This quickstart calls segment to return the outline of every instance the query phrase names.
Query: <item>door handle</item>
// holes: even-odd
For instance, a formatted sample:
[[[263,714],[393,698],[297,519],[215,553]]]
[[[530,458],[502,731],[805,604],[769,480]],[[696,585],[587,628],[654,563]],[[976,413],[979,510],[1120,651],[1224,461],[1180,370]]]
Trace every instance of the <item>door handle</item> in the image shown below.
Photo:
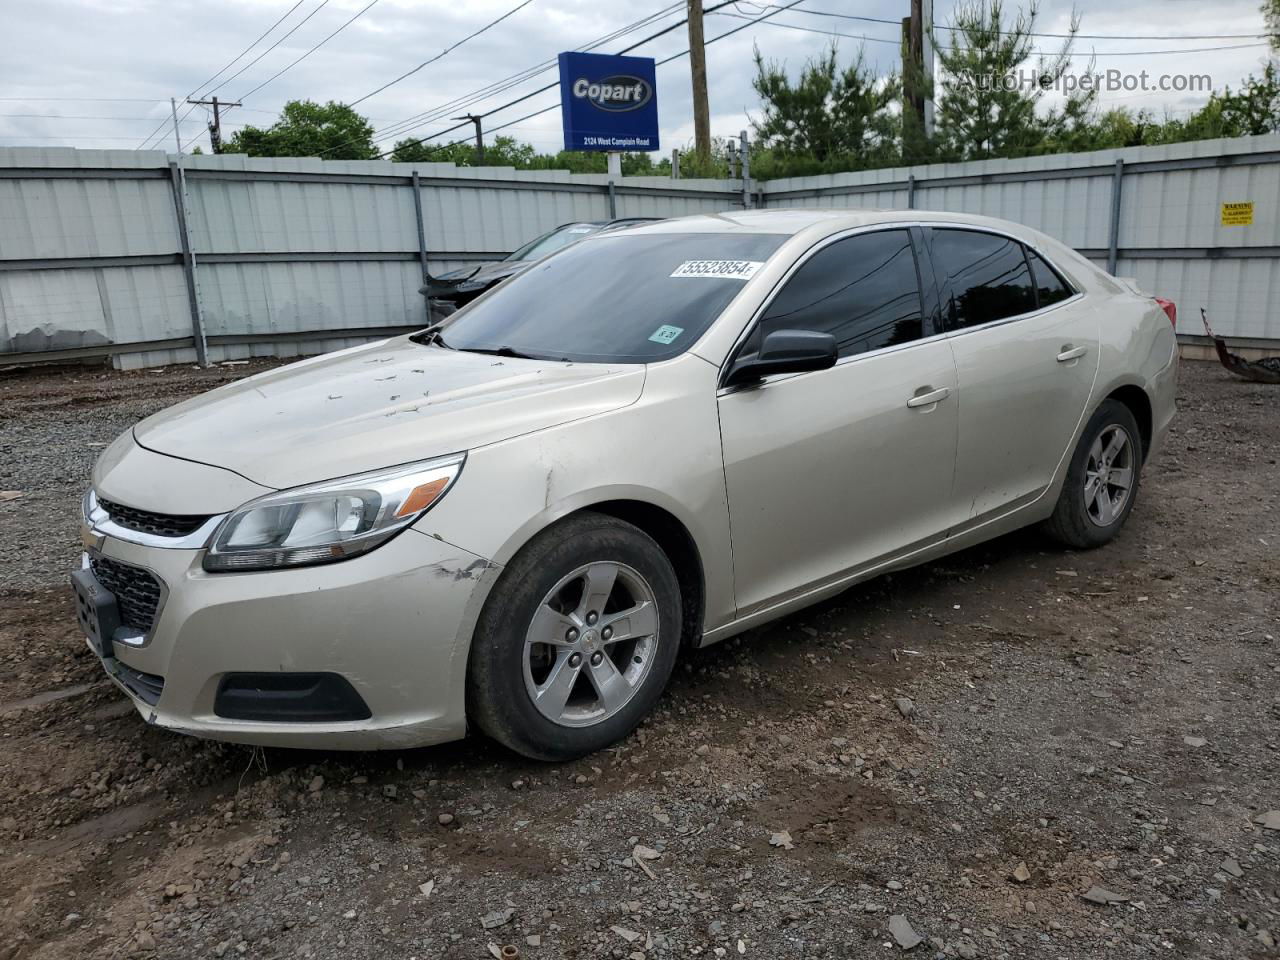
[[[912,408],[918,408],[935,404],[949,396],[950,392],[949,388],[943,387],[924,394],[917,394],[911,397],[907,402],[907,407]]]
[[[1059,363],[1068,362],[1083,357],[1087,352],[1087,347],[1081,346],[1072,348],[1068,345],[1064,345],[1064,349],[1058,353],[1056,358]]]

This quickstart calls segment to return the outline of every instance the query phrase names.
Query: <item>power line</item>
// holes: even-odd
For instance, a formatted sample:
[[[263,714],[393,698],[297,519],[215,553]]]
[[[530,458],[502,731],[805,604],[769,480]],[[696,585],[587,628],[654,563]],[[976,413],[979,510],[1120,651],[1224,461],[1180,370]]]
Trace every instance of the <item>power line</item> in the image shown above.
[[[270,83],[308,57],[357,19],[378,2],[378,0],[373,0],[367,5],[330,34],[291,63],[269,78],[238,98],[239,100],[243,100]],[[533,0],[526,0],[527,3]]]
[[[353,107],[411,76],[431,64],[439,60],[458,47],[495,26],[530,4],[534,0],[523,0],[518,5],[472,33],[444,49],[441,52],[401,75],[370,92],[348,104]]]
[[[275,22],[238,55],[207,80],[193,88],[186,96],[187,99],[196,94],[199,90],[215,80],[246,55],[260,42],[295,11],[305,0],[297,0],[289,10]]]
[[[375,139],[384,139],[395,134],[407,132],[413,128],[443,117],[459,109],[464,109],[482,100],[517,86],[525,81],[554,68],[557,64],[557,58],[552,58],[509,77],[413,116],[391,124],[375,132]],[[578,48],[583,51],[588,51],[629,34],[684,7],[684,0],[679,1]]]
[[[214,87],[204,91],[202,98],[206,97],[240,76],[270,53],[326,6],[329,0],[322,0],[317,6],[293,27],[253,60],[238,71]]]
[[[834,36],[851,39],[889,44],[894,46],[901,47],[902,39],[887,39],[861,35],[855,35],[844,33],[834,30],[826,30],[778,21],[770,21],[765,25],[826,36]],[[747,15],[725,11],[721,11],[720,15],[754,22],[754,18]]]
[[[320,4],[298,23],[253,60],[230,77],[206,91],[203,99],[243,73],[276,48],[327,4],[329,0],[321,0]],[[189,92],[184,99],[189,99],[241,59],[300,6],[303,0],[298,0],[293,6],[249,47],[206,81],[198,85]],[[146,146],[162,132],[167,121],[162,121],[152,133],[134,149],[140,149]],[[185,121],[197,107],[191,106],[183,115],[181,120]]]
[[[1261,47],[1270,45],[1265,42],[1246,44],[1240,44],[1195,48],[1147,50],[1090,52],[1089,57],[1147,56],[1200,53]],[[783,22],[771,21],[766,25],[827,36],[833,36],[899,45],[901,41],[854,35]],[[750,19],[747,15],[725,12],[720,15],[744,19]],[[1035,50],[1031,54],[1041,56],[1056,56],[1056,54]],[[949,48],[939,48],[946,50],[962,49],[954,46]]]
[[[1025,35],[1055,39],[1131,40],[1156,41],[1242,39],[1257,39],[1266,38],[1269,34],[1263,33],[1221,34],[1215,35],[1103,35],[1036,32],[1030,32]],[[814,10],[800,6],[795,12],[806,14],[890,25],[900,28],[900,21],[889,19]],[[750,0],[739,0],[740,3],[765,9],[771,8],[776,5],[755,3]],[[935,25],[935,29],[943,29],[955,32],[963,32],[964,28],[956,26]],[[1002,35],[1013,36],[1021,34],[1011,31],[997,31]]]
[[[408,131],[494,95],[505,91],[554,67],[558,61],[554,58],[535,65],[507,78],[493,83],[423,112],[390,124],[374,133],[374,141],[381,140]],[[678,0],[665,7],[638,20],[617,29],[580,47],[581,50],[590,50],[635,31],[684,7],[684,0]],[[322,156],[349,145],[360,142],[357,137],[343,143],[337,144],[321,152]]]
[[[154,117],[125,117],[103,116],[73,115],[33,114],[22,114],[0,113],[0,117],[21,118],[59,119],[70,120],[96,120],[119,121],[145,121],[149,122],[155,119]]]
[[[771,13],[766,13],[749,23],[736,27],[705,41],[705,46],[726,38],[748,28],[756,23],[764,22],[777,13],[783,12],[799,4],[802,0],[794,0]],[[521,123],[532,118],[559,108],[558,102],[503,124],[490,128],[489,132],[493,133]],[[488,116],[526,99],[534,95],[559,85],[558,81],[540,90],[487,112],[482,116]],[[645,43],[682,25],[684,19],[673,26],[642,40],[618,53],[625,53]],[[660,66],[673,61],[688,54],[690,50],[686,49],[656,62],[655,66]],[[727,0],[715,6],[707,9],[703,13],[712,13],[737,1]],[[410,142],[421,143],[435,136],[441,136],[460,127],[456,127]],[[464,141],[455,141],[442,146],[448,147]],[[384,151],[377,156],[385,157],[389,151]]]
[[[126,102],[135,103],[164,103],[168,98],[107,98],[85,97],[0,97],[0,102],[103,102],[122,103]]]
[[[481,116],[488,116],[527,100],[539,94],[555,88],[559,86],[559,79],[553,82],[521,96],[502,105],[486,112]],[[639,47],[684,25],[687,18],[682,19],[654,33],[619,51],[614,55],[623,55]],[[410,144],[419,143],[437,136],[441,136],[467,125],[462,123],[414,141]],[[731,4],[736,0],[726,0],[721,3],[703,12],[709,13]],[[384,151],[377,156],[382,157],[389,151]],[[399,132],[406,132],[414,127],[410,127]],[[414,124],[414,126],[420,126],[425,124]],[[801,1],[793,0],[793,4]]]
[[[213,87],[206,89],[201,99],[206,98],[250,69],[279,46],[328,4],[329,0],[322,0],[319,4],[296,24],[245,66]],[[164,129],[165,122],[162,122],[158,128],[138,147],[140,148],[145,145]],[[185,120],[197,107],[192,105],[180,119]],[[196,90],[202,89],[203,85]]]

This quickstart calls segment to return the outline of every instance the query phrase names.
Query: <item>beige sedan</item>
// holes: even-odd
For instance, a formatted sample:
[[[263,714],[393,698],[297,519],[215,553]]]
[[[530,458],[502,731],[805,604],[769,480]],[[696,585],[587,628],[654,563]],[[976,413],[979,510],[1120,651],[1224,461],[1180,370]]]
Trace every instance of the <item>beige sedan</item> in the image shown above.
[[[429,330],[307,360],[223,387],[146,419],[103,452],[84,502],[83,565],[73,576],[80,618],[93,650],[149,723],[196,735],[254,744],[354,749],[414,746],[459,738],[475,727],[526,756],[559,760],[587,754],[628,734],[657,701],[682,649],[716,642],[842,591],[854,583],[1036,523],[1071,548],[1097,547],[1115,537],[1135,504],[1141,469],[1159,447],[1174,411],[1176,351],[1171,304],[1154,301],[1042,233],[1004,221],[923,212],[793,210],[690,217],[593,237],[559,251]]]

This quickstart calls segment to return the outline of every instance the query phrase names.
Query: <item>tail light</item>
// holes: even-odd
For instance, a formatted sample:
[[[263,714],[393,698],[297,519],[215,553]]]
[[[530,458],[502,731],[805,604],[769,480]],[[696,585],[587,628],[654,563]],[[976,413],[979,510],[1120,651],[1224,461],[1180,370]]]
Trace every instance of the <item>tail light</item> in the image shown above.
[[[1167,299],[1156,297],[1155,301],[1165,313],[1176,330],[1177,314],[1177,308],[1174,302]]]

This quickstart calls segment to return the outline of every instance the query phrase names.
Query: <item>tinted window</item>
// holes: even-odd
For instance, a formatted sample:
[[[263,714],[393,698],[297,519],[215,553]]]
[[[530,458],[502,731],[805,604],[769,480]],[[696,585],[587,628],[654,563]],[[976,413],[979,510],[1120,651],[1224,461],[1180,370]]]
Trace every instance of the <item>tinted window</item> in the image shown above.
[[[686,234],[621,231],[595,236],[565,248],[506,281],[461,311],[441,329],[443,344],[454,349],[510,352],[542,359],[640,363],[668,359],[686,351],[743,288],[746,279],[777,250],[787,236],[768,234]]]
[[[1027,254],[1030,261],[1037,291],[1039,307],[1045,307],[1069,298],[1073,295],[1072,291],[1053,269],[1035,251],[1028,249]]]
[[[915,260],[907,230],[892,230],[851,237],[829,245],[806,260],[769,305],[748,350],[758,350],[760,336],[776,330],[799,329],[831,333],[836,339],[841,357],[918,339],[922,336],[922,314]]]
[[[975,326],[1032,311],[1036,308],[1035,292],[1022,245],[1014,240],[992,234],[961,230],[935,229],[931,232],[933,260],[941,287],[944,321],[949,329]]]

